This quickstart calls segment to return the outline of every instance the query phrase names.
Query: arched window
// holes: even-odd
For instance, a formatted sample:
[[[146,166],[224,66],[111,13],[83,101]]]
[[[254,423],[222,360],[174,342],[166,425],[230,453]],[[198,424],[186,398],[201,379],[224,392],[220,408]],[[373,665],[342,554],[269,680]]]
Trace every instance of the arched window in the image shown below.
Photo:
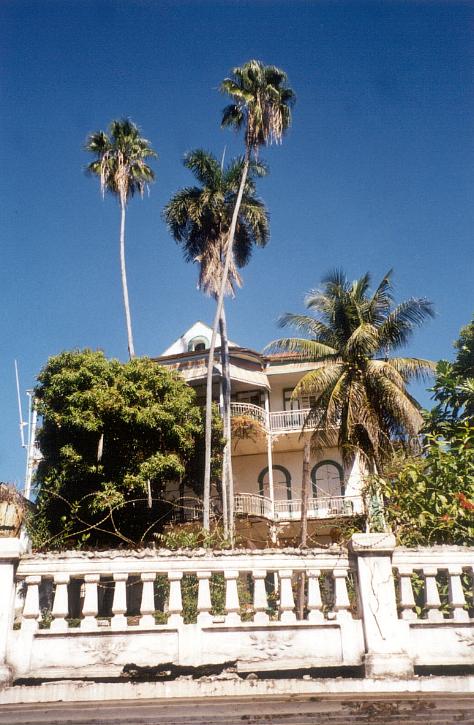
[[[201,351],[207,349],[209,346],[209,342],[206,337],[202,336],[198,336],[191,339],[188,343],[188,352],[197,351]]]
[[[315,465],[312,470],[311,474],[313,498],[324,498],[344,495],[344,475],[342,466],[338,462],[331,460],[323,460]]]
[[[273,482],[274,496],[275,500],[292,500],[291,481],[291,476],[288,470],[282,466],[278,465],[273,465]],[[258,477],[259,495],[269,497],[269,468],[265,467],[261,472]]]

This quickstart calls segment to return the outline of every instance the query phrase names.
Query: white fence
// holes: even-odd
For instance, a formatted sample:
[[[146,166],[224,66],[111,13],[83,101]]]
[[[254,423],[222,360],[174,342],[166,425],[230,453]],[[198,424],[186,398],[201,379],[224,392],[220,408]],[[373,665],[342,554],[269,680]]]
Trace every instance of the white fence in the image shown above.
[[[0,614],[0,672],[5,680],[9,676],[38,679],[123,676],[155,668],[169,670],[180,667],[231,666],[245,672],[324,668],[364,667],[368,676],[408,676],[415,666],[460,666],[472,663],[474,630],[472,602],[473,550],[451,547],[414,550],[394,550],[394,537],[384,534],[354,535],[349,551],[336,547],[325,550],[199,551],[73,552],[19,556],[12,539],[0,541],[0,583],[2,587],[2,607]],[[297,592],[302,592],[302,618],[297,617]]]
[[[277,433],[297,431],[301,432],[310,412],[310,408],[304,409],[272,412],[268,413],[262,407],[248,403],[231,402],[231,416],[248,416],[258,421],[265,430]],[[308,430],[314,429],[317,422],[313,420],[308,423]]]

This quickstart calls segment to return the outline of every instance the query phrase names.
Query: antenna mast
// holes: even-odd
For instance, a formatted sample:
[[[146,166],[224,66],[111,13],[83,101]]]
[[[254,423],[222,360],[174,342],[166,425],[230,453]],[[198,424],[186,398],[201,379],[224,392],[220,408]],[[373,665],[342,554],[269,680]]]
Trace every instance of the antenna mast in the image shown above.
[[[17,396],[18,407],[19,417],[19,424],[21,444],[22,448],[26,448],[27,446],[25,442],[24,427],[28,426],[28,423],[23,420],[22,408],[21,401],[20,391],[19,376],[17,360],[14,360],[16,382]]]

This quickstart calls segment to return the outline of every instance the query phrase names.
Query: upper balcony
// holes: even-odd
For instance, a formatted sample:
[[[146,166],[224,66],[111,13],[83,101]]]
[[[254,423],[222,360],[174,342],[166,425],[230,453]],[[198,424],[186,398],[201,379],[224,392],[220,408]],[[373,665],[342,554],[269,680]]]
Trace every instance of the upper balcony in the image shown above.
[[[266,432],[278,433],[289,432],[300,432],[310,412],[309,408],[290,410],[271,412],[267,413],[264,408],[250,403],[236,402],[231,402],[231,414],[233,417],[238,416],[247,416],[257,421]],[[308,425],[308,429],[314,429],[314,421]]]

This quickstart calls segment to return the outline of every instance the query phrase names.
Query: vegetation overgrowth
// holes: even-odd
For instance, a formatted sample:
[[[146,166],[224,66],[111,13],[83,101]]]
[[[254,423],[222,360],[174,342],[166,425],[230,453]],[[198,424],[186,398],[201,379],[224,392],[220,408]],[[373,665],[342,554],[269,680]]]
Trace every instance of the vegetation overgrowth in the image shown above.
[[[166,487],[174,486],[177,496],[184,485],[202,495],[199,475],[203,461],[203,423],[201,409],[195,404],[195,393],[178,374],[145,358],[135,359],[126,363],[107,359],[102,352],[85,350],[62,353],[51,358],[39,376],[35,393],[42,426],[39,432],[39,443],[43,457],[37,471],[37,511],[31,522],[32,543],[37,547],[60,548],[90,546],[138,545],[149,542],[173,516],[173,505],[162,497]],[[215,412],[213,478],[216,483],[220,475],[222,443],[219,416]]]

